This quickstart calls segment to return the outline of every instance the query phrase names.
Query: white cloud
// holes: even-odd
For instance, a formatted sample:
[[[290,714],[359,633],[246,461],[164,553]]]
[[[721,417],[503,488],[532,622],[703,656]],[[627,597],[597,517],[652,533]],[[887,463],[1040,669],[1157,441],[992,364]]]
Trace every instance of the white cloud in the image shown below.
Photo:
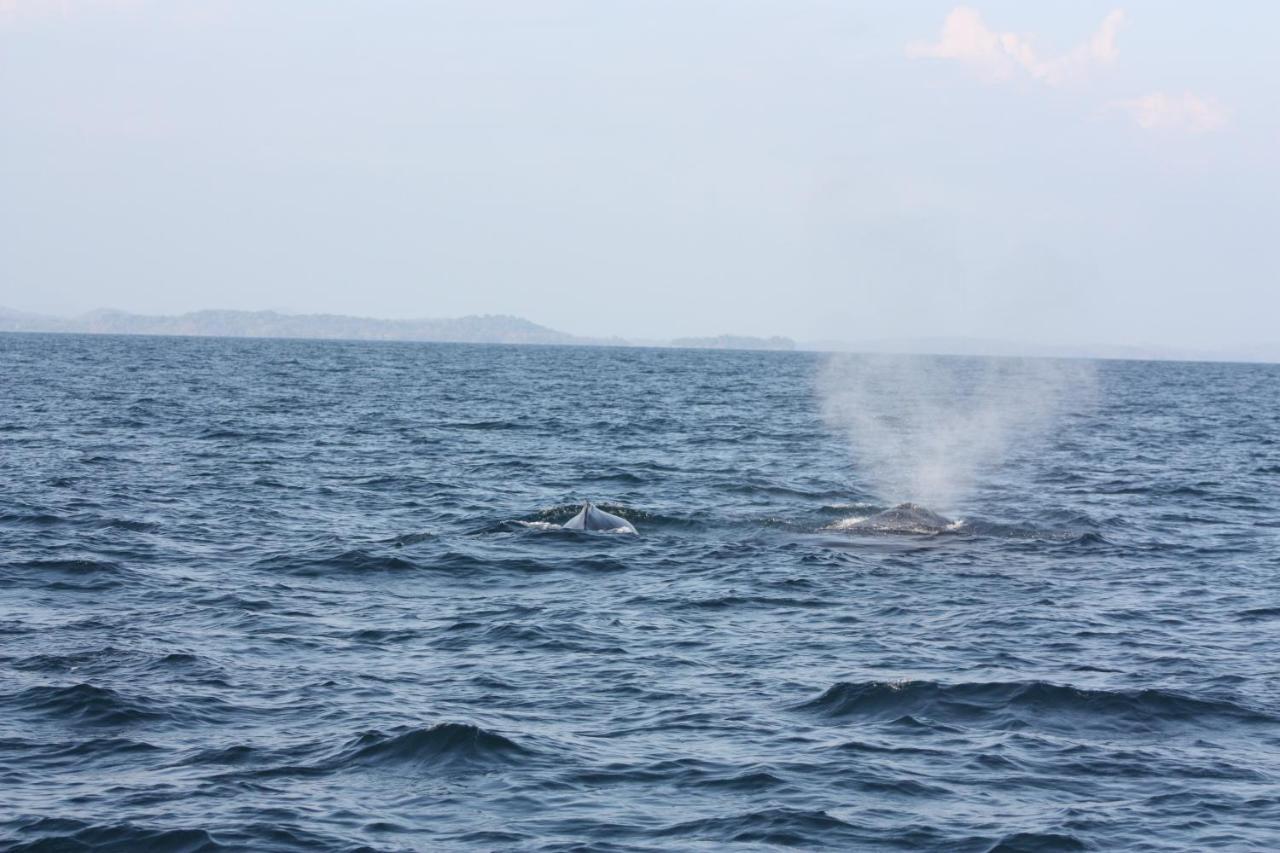
[[[965,63],[991,79],[1006,79],[1024,75],[1053,86],[1061,85],[1086,76],[1097,68],[1111,64],[1117,57],[1116,37],[1125,16],[1121,9],[1111,11],[1088,40],[1064,54],[1046,57],[1038,54],[1033,45],[1033,37],[1012,32],[999,32],[988,28],[978,11],[961,5],[948,14],[937,42],[914,42],[907,45],[907,57],[946,59]]]
[[[1156,92],[1139,97],[1115,102],[1114,106],[1127,112],[1140,128],[1150,130],[1178,130],[1196,132],[1207,132],[1221,129],[1227,122],[1228,112],[1220,103],[1188,91],[1178,94]]]

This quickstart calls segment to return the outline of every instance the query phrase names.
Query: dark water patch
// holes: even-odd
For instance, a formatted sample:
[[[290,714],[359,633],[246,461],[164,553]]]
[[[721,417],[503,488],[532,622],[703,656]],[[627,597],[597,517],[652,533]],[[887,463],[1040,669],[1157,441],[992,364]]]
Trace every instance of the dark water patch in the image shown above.
[[[1236,615],[1240,621],[1249,622],[1254,622],[1275,619],[1280,619],[1280,606],[1264,607],[1252,608],[1240,611]]]
[[[281,554],[258,561],[254,567],[263,572],[280,573],[302,577],[318,577],[327,575],[423,572],[427,567],[399,555],[385,554],[359,548],[326,555],[303,555]]]
[[[272,610],[277,606],[267,599],[261,598],[253,598],[229,592],[209,597],[196,599],[196,603],[202,606],[215,607],[256,612],[263,612]]]
[[[655,833],[660,837],[708,841],[724,844],[762,844],[786,847],[823,847],[858,844],[865,845],[874,841],[875,834],[836,818],[824,811],[783,808],[768,808],[722,817],[711,817],[679,823]]]
[[[176,766],[207,766],[212,768],[249,770],[253,776],[265,776],[298,771],[305,766],[307,761],[316,759],[324,750],[323,744],[305,743],[281,747],[270,747],[241,743],[234,743],[229,745],[188,750],[172,763]]]
[[[536,840],[536,836],[508,831],[494,830],[479,831],[463,833],[456,836],[451,840],[461,844],[494,850],[511,849],[519,849]],[[622,851],[630,848],[605,844],[603,845],[574,845],[563,847],[566,851],[575,849],[583,853],[594,851],[601,853],[608,853],[613,850]],[[555,846],[541,845],[539,849],[554,850]]]
[[[126,696],[114,690],[85,683],[66,686],[38,686],[14,693],[0,695],[0,706],[13,713],[78,725],[101,726],[126,726],[164,719],[167,715],[140,698]]]
[[[13,853],[70,853],[81,851],[97,853],[134,853],[141,850],[150,853],[209,853],[232,849],[219,843],[208,832],[198,829],[159,829],[127,823],[113,824],[90,824],[82,821],[49,819],[45,818],[21,827],[22,835],[37,835],[42,837],[28,841],[21,841],[6,849]]]
[[[73,591],[102,591],[119,587],[136,582],[140,579],[138,573],[116,562],[106,559],[47,558],[0,564],[0,581],[32,588]]]
[[[411,558],[402,550],[388,552],[378,549],[356,548],[333,553],[283,554],[266,558],[255,563],[254,568],[258,571],[301,578],[381,576],[392,577],[407,577],[419,575],[448,574],[464,577],[475,575],[495,575],[563,570],[595,572],[614,572],[626,569],[626,562],[595,553],[577,557],[570,561],[557,558],[548,560],[519,556],[510,557],[482,556],[469,551],[455,550],[436,551],[430,555],[414,553]],[[610,534],[583,536],[577,531],[562,531],[563,541],[578,543],[594,543],[635,538]]]
[[[445,430],[473,430],[485,432],[528,429],[531,425],[521,418],[506,419],[472,420],[443,421],[440,426]]]
[[[939,758],[951,755],[946,750],[905,744],[890,743],[878,744],[865,741],[849,740],[838,744],[831,748],[846,752],[906,756],[923,756]],[[914,718],[902,717],[897,721],[910,720],[909,725],[915,722]]]
[[[417,545],[423,543],[429,543],[437,541],[439,537],[435,534],[430,532],[418,532],[416,533],[403,534],[387,539],[381,540],[381,544],[390,545],[396,547],[407,547]]]
[[[989,848],[990,853],[1069,853],[1090,849],[1083,841],[1071,834],[1044,832],[1019,832],[1005,836]]]
[[[607,471],[597,472],[592,475],[591,479],[596,482],[609,483],[632,484],[641,485],[647,482],[647,476],[624,469],[613,469]]]
[[[387,733],[375,730],[360,734],[329,766],[333,768],[388,768],[405,771],[459,772],[492,769],[528,762],[538,754],[506,737],[468,724],[442,723],[426,728],[403,727]]]
[[[363,845],[353,845],[349,839],[342,836],[347,833],[330,835],[318,832],[306,826],[308,821],[306,814],[291,810],[276,809],[274,814],[265,810],[260,821],[247,823],[233,832],[220,831],[217,836],[219,840],[237,850],[270,851],[333,851],[337,853],[380,853],[385,850],[400,852],[407,848]],[[353,823],[355,818],[345,818],[343,823]]]
[[[366,628],[351,632],[344,632],[340,636],[345,639],[358,643],[374,644],[375,645],[404,643],[424,636],[427,632],[421,629],[411,628]]]
[[[124,568],[117,563],[104,560],[82,559],[37,559],[23,562],[7,564],[7,568],[37,574],[62,574],[74,576],[103,576],[120,575],[124,573]]]
[[[0,514],[0,525],[18,527],[33,527],[37,528],[54,526],[69,523],[69,519],[55,513],[45,512],[23,513],[7,512]]]
[[[53,652],[37,654],[14,660],[11,665],[16,669],[26,671],[64,674],[83,671],[92,672],[110,671],[120,667],[142,664],[150,659],[148,653],[109,646],[66,652]]]
[[[834,602],[827,600],[815,598],[787,597],[758,595],[745,595],[731,593],[710,598],[687,600],[676,599],[671,601],[676,608],[700,610],[736,610],[750,608],[779,609],[799,609],[822,608],[833,606]]]
[[[292,487],[275,478],[267,477],[258,477],[252,480],[252,485],[261,487],[270,488],[287,489]]]
[[[236,745],[222,748],[200,750],[178,762],[182,765],[213,765],[234,766],[248,764],[260,760],[261,751],[247,745]]]
[[[263,431],[240,430],[232,428],[212,428],[201,431],[195,438],[202,440],[219,441],[233,441],[238,443],[271,442],[279,439],[274,433]]]
[[[691,786],[718,790],[733,791],[748,794],[775,790],[781,788],[788,787],[788,783],[774,773],[764,770],[749,770],[729,776],[707,776],[688,782]]]
[[[478,646],[505,647],[518,650],[535,649],[547,652],[585,652],[614,655],[626,654],[626,649],[620,646],[609,636],[568,623],[531,624],[507,623],[491,624],[472,622],[464,622],[451,625],[444,636],[437,637],[431,644],[437,649],[462,650]]]
[[[749,794],[769,792],[777,793],[793,787],[773,768],[761,766],[737,766],[694,758],[672,758],[659,761],[637,764],[618,762],[586,770],[577,771],[562,778],[573,785],[592,790],[607,786],[633,786],[640,789],[658,786],[664,788],[687,789],[691,794],[700,790]]]
[[[1197,698],[1159,689],[1119,690],[1091,690],[1043,682],[979,683],[943,684],[931,681],[838,683],[818,697],[796,707],[832,720],[884,721],[923,717],[945,723],[973,726],[1006,726],[1022,722],[1037,726],[1077,729],[1099,726],[1137,731],[1153,731],[1168,725],[1184,724],[1210,727],[1225,721],[1238,723],[1277,724],[1280,718],[1229,701]]]
[[[143,741],[119,737],[88,737],[80,739],[50,743],[26,740],[0,741],[0,754],[13,754],[28,769],[64,768],[68,766],[82,766],[87,762],[95,766],[108,766],[123,763],[137,763],[141,760],[149,761],[166,751],[162,748]]]

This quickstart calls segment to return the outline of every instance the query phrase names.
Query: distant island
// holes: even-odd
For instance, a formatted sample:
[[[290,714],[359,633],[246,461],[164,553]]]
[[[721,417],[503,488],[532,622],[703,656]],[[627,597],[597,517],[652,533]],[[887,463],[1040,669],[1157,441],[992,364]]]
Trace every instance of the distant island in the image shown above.
[[[270,311],[206,310],[176,315],[144,315],[106,309],[71,317],[27,313],[0,307],[0,332],[14,332],[397,341],[592,346],[662,347],[727,350],[801,351],[1013,357],[1085,358],[1144,360],[1280,362],[1280,343],[1241,344],[1229,349],[1207,351],[1186,347],[1091,344],[1073,345],[958,337],[877,338],[856,341],[822,340],[799,342],[781,336],[761,337],[726,334],[665,340],[636,340],[617,337],[586,337],[563,332],[512,315],[475,315],[456,318],[395,320],[328,314],[288,314]]]
[[[515,344],[628,346],[635,345],[725,349],[794,350],[796,342],[782,337],[761,338],[729,335],[678,339],[668,342],[634,342],[620,338],[583,337],[562,332],[511,315],[476,315],[457,318],[395,320],[328,314],[288,314],[272,311],[206,310],[176,315],[144,315],[105,309],[70,318],[0,309],[0,331],[61,333],[361,340]]]
[[[771,350],[788,351],[797,349],[796,342],[788,338],[777,336],[766,338],[748,336],[721,335],[712,337],[689,337],[672,339],[670,346],[681,348],[751,350]]]

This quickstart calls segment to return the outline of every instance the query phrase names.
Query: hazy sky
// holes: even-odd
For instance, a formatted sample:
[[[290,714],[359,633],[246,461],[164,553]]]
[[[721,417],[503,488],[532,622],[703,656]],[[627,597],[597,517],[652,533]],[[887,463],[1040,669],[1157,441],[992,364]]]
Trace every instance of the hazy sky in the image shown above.
[[[400,317],[510,312],[576,334],[652,337],[712,333],[781,334],[803,339],[967,335],[1049,343],[1130,343],[1210,347],[1280,339],[1280,59],[1275,50],[1280,4],[1137,2],[855,2],[848,0],[614,1],[0,0],[0,306],[63,314],[107,306],[156,314],[215,307]]]

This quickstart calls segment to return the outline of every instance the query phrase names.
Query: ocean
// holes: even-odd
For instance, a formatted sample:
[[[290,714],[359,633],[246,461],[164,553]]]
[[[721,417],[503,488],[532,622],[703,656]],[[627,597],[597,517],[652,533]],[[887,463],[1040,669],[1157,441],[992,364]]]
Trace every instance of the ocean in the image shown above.
[[[934,357],[858,358],[806,353],[0,334],[0,849],[11,851],[694,850],[1280,850],[1280,366],[1162,362],[1026,362]],[[946,516],[947,526],[921,533],[873,529],[862,522],[908,499]],[[637,535],[561,530],[586,499],[634,523]]]

